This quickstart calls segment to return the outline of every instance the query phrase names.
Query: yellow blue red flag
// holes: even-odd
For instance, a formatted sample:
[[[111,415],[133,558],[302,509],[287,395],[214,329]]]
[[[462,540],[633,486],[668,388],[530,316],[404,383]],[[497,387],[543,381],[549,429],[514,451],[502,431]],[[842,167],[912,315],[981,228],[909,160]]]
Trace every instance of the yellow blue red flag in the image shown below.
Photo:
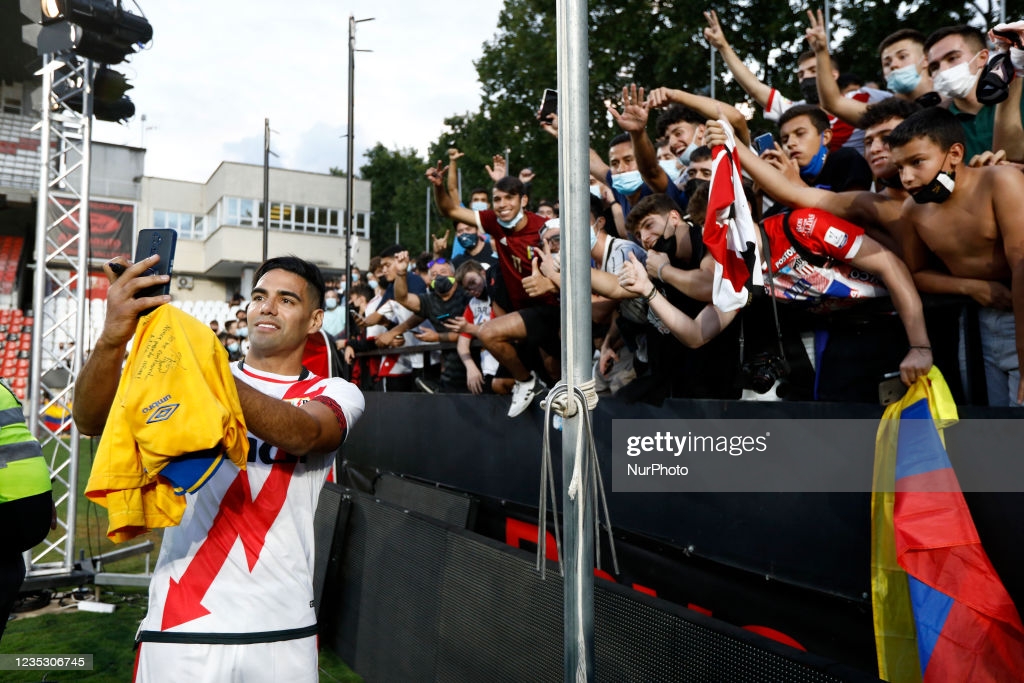
[[[1024,630],[1018,612],[982,547],[944,445],[943,431],[959,419],[950,392],[937,368],[933,368],[927,377],[917,380],[902,400],[887,407],[877,434],[872,513],[872,582],[875,635],[880,677],[896,683],[907,681],[1024,681]]]

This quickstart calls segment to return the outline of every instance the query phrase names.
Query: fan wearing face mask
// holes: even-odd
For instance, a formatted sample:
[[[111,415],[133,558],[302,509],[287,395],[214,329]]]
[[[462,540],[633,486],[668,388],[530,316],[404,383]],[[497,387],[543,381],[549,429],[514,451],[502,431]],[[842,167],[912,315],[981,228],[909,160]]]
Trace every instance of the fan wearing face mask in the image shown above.
[[[905,202],[902,216],[913,228],[904,232],[903,257],[920,292],[966,294],[990,302],[977,312],[989,405],[1016,406],[1024,401],[1024,385],[1020,381],[1019,359],[1024,349],[1024,175],[1011,166],[969,167],[965,162],[965,132],[956,115],[943,108],[933,107],[909,116],[887,136],[893,162],[912,201]],[[945,272],[934,269],[930,252],[942,262]]]
[[[925,35],[914,29],[904,28],[884,38],[879,47],[882,70],[888,92],[872,88],[863,87],[848,93],[843,93],[830,68],[833,62],[829,50],[828,34],[822,11],[808,11],[809,25],[804,34],[815,58],[815,97],[807,100],[819,102],[820,106],[842,122],[856,128],[845,146],[853,146],[865,155],[864,132],[860,120],[866,113],[869,106],[893,97],[908,101],[917,101],[925,107],[939,103],[939,97],[932,90],[932,81],[926,69],[924,50]]]
[[[477,261],[486,269],[497,266],[498,260],[491,247],[489,242],[484,239],[476,225],[460,221],[454,221],[456,244],[461,247],[461,253],[452,256],[452,265],[457,269],[464,263],[469,260]]]
[[[720,23],[716,11],[706,11],[704,15],[708,23],[703,34],[713,48],[717,50],[739,84],[764,110],[764,119],[775,122],[788,108],[797,104],[818,104],[818,90],[817,85],[818,67],[815,54],[811,49],[798,56],[796,73],[803,100],[793,102],[771,86],[759,80],[729,44]],[[863,150],[862,135],[852,125],[840,120],[830,110],[829,114],[833,135],[830,144],[832,151],[844,146],[855,148],[859,152]],[[839,76],[839,68],[829,55],[830,76],[836,80]],[[885,97],[885,93],[875,91],[872,102]],[[713,114],[707,118],[717,118]]]
[[[990,56],[983,33],[976,28],[964,25],[940,28],[926,39],[927,68],[932,77],[935,89],[942,97],[950,100],[949,108],[963,127],[965,135],[965,160],[969,162],[974,156],[996,150],[994,146],[994,134],[998,113],[1005,112],[1010,108],[1016,108],[1024,117],[1024,103],[1021,99],[1019,83],[1010,89],[1011,97],[996,105],[982,105],[977,98],[978,81]]]

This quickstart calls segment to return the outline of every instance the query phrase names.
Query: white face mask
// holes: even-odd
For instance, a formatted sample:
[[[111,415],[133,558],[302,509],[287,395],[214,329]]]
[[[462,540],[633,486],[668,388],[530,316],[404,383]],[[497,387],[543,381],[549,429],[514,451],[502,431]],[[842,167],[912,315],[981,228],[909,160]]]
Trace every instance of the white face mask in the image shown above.
[[[970,70],[970,63],[979,53],[969,60],[938,73],[933,78],[933,86],[938,93],[945,98],[958,99],[963,99],[967,97],[973,92],[981,71],[972,74]]]

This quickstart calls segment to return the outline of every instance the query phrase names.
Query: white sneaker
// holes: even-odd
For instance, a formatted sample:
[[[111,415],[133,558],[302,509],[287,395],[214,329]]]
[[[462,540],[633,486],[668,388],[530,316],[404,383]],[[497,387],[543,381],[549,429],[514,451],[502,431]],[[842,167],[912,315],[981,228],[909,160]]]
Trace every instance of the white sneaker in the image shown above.
[[[510,418],[516,417],[523,413],[531,404],[534,398],[540,394],[547,386],[537,378],[536,373],[531,373],[530,379],[526,381],[516,381],[512,393],[511,405],[507,414]]]

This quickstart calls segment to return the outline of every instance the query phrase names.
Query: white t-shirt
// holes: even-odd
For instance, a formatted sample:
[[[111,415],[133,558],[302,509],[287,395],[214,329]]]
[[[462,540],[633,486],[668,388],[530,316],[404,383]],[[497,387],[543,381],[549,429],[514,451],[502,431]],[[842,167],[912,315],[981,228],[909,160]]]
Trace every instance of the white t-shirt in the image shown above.
[[[227,460],[200,490],[188,496],[188,505],[179,526],[167,528],[150,587],[149,609],[140,629],[186,633],[248,633],[296,629],[316,624],[313,602],[314,543],[313,518],[319,495],[333,459],[333,454],[294,458],[250,433],[247,470],[241,471]],[[235,363],[232,374],[259,391],[298,406],[312,400],[322,401],[344,420],[343,428],[351,428],[363,412],[365,399],[355,386],[340,378],[280,376]]]

